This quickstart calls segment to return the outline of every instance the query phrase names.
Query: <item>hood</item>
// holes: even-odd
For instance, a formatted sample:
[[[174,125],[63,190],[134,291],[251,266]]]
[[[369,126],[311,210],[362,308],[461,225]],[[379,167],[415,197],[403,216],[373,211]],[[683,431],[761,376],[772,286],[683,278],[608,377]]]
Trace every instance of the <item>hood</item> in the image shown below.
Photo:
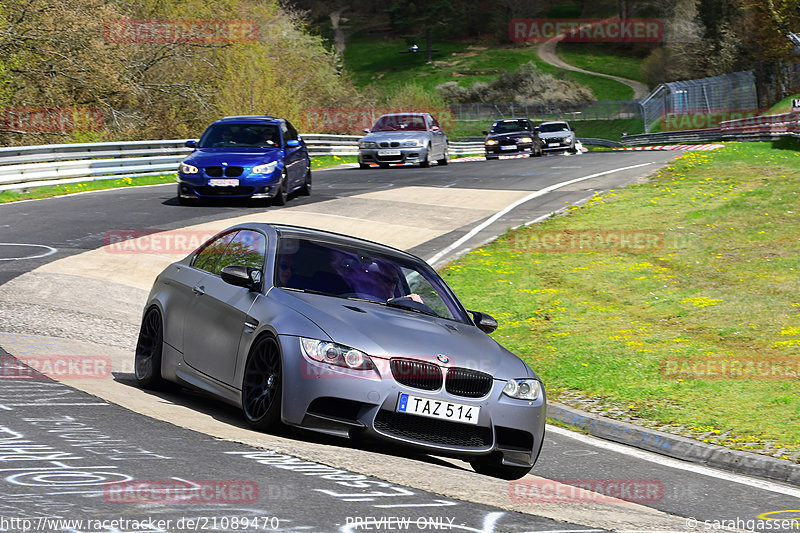
[[[540,138],[567,138],[573,136],[574,132],[567,130],[563,130],[555,132],[540,132],[539,134]]]
[[[361,141],[370,141],[374,142],[387,141],[392,141],[401,142],[405,140],[428,139],[430,136],[430,132],[424,131],[389,131],[387,132],[376,132],[370,133],[361,139]]]
[[[523,137],[528,137],[532,139],[534,138],[534,132],[510,132],[508,133],[491,133],[487,136],[487,140],[490,139],[500,140],[509,138],[512,139],[517,139]]]
[[[450,358],[447,366],[457,366],[483,371],[501,379],[530,376],[534,375],[525,363],[475,326],[420,314],[378,304],[313,294],[275,289],[269,293],[305,316],[327,333],[331,340],[363,351],[371,356],[380,358],[403,357],[420,359],[442,365],[436,358],[440,353]]]
[[[187,157],[184,161],[197,167],[218,166],[224,162],[229,166],[240,166],[245,167],[268,163],[274,161],[280,160],[282,150],[276,149],[263,150],[234,151],[227,149],[213,149],[208,149],[198,150]]]

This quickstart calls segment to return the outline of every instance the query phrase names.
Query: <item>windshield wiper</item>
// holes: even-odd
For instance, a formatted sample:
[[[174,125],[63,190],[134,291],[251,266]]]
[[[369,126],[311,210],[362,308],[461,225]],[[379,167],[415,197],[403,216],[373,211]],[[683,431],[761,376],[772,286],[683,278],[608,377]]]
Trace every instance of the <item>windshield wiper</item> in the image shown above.
[[[438,317],[440,316],[425,305],[411,300],[407,302],[401,300],[406,297],[401,297],[388,300],[385,304],[390,307],[398,308],[406,310],[410,310],[422,314]],[[424,310],[422,307],[428,308]]]

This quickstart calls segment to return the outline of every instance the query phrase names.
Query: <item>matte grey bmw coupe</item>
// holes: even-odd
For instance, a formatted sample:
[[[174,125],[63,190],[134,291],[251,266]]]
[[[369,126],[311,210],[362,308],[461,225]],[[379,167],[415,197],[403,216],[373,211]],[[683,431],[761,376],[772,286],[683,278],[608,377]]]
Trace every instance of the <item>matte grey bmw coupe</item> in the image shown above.
[[[216,235],[190,255],[166,268],[156,279],[146,304],[135,354],[135,376],[141,388],[159,388],[171,382],[210,393],[241,408],[248,423],[265,431],[281,423],[344,437],[364,436],[430,453],[458,457],[469,461],[477,472],[507,479],[522,477],[533,467],[543,443],[546,397],[539,377],[520,359],[486,335],[498,327],[495,319],[485,314],[466,310],[441,277],[421,259],[390,247],[343,235],[297,227],[256,223],[235,226]]]

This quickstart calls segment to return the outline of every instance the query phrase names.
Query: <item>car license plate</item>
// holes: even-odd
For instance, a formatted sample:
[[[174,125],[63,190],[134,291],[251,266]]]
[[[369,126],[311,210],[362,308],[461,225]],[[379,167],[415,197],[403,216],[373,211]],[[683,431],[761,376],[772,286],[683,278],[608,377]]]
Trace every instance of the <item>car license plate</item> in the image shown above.
[[[397,411],[417,415],[472,424],[478,424],[478,420],[480,407],[461,404],[414,396],[405,393],[401,393],[398,400]]]
[[[401,151],[399,150],[387,149],[380,149],[382,150],[378,150],[378,155],[381,156],[397,156],[401,155]]]
[[[208,179],[208,186],[239,186],[239,180],[237,179]]]
[[[515,145],[507,145],[505,146],[501,146],[500,149],[503,150],[514,150],[518,147]]]

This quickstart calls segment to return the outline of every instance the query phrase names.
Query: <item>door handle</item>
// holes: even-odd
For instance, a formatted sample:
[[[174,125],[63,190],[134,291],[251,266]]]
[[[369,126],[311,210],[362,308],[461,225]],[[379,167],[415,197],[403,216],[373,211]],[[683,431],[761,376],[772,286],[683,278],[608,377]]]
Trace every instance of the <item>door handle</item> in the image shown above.
[[[205,291],[204,286],[194,286],[192,289],[193,292],[197,295],[204,295],[205,293]]]

